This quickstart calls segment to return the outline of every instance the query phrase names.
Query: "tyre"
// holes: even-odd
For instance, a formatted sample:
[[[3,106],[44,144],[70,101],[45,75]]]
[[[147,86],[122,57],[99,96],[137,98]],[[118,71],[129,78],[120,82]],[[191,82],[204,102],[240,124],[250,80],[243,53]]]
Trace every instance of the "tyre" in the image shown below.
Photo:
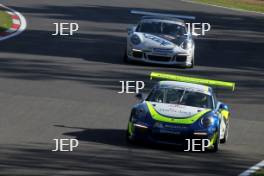
[[[195,56],[194,51],[193,49],[192,59],[190,68],[193,68],[195,64]]]
[[[130,144],[135,145],[139,144],[139,141],[135,139],[134,135],[130,135],[128,131],[128,130],[127,128],[126,135],[126,140],[127,144]]]
[[[224,136],[224,138],[220,140],[220,143],[226,143],[228,141],[229,131],[229,121],[227,121],[226,124],[226,128]]]
[[[192,64],[186,67],[187,68],[193,68],[195,64],[195,60],[194,49],[193,51],[191,63]]]
[[[133,127],[130,127],[131,122],[133,117],[133,113],[132,111],[130,118],[129,119],[129,123],[127,127],[126,134],[126,140],[128,144],[135,144],[136,142],[133,132],[133,129],[129,129]]]
[[[129,144],[134,144],[135,142],[134,138],[129,134],[128,129],[126,132],[126,142]]]
[[[126,52],[123,57],[123,61],[126,63],[128,63],[128,58]]]
[[[124,63],[130,63],[130,61],[127,55],[127,49],[124,54],[123,59]]]
[[[214,145],[211,151],[213,152],[217,152],[219,149],[219,142],[214,143],[216,144],[212,144]]]
[[[193,68],[194,66],[194,58],[193,58],[190,66],[189,67],[189,68]]]
[[[218,130],[217,137],[217,139],[213,145],[213,149],[212,147],[211,152],[215,152],[214,153],[218,151],[219,150],[220,136],[220,130]]]

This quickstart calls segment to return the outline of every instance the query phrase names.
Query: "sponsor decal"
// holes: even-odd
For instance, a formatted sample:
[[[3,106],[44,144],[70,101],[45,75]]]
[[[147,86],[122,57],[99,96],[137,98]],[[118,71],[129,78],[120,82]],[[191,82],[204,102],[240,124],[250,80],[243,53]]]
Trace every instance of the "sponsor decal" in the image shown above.
[[[161,114],[174,113],[180,114],[179,113],[183,115],[184,116],[191,116],[192,114],[192,112],[190,112],[178,109],[170,108],[159,108],[155,110],[159,111]]]

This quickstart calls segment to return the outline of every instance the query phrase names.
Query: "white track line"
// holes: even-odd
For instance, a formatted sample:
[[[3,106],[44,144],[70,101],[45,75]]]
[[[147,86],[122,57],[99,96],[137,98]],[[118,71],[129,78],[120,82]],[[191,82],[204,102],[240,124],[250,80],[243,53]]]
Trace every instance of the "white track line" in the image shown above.
[[[197,4],[211,6],[215,7],[222,8],[235,11],[245,12],[250,13],[254,13],[262,15],[264,15],[264,13],[260,12],[247,10],[235,8],[221,6],[219,5],[209,4],[201,2],[199,2],[188,0],[180,0],[183,2]]]
[[[247,170],[240,174],[239,176],[249,176],[253,173],[254,173],[258,170],[264,167],[264,160],[255,165],[251,167]]]
[[[2,37],[0,37],[0,41],[2,41],[18,35],[22,33],[26,28],[27,27],[27,23],[25,17],[21,14],[13,9],[12,9],[1,4],[0,5],[1,6],[6,9],[10,11],[9,14],[13,14],[14,16],[14,14],[18,16],[20,21],[20,25],[19,29],[15,32],[9,35]]]

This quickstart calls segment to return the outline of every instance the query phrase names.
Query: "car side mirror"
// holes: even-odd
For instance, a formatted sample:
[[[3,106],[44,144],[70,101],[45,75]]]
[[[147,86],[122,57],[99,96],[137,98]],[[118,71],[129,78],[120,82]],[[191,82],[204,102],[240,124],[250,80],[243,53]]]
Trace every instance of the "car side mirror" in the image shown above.
[[[219,106],[219,109],[226,110],[228,111],[229,109],[227,105],[223,103],[222,102]]]
[[[129,35],[134,32],[135,26],[134,25],[130,25],[129,27],[128,25],[127,31],[128,35]]]
[[[190,33],[185,33],[187,34],[184,34],[188,39],[192,39],[190,38],[194,39],[198,37],[198,35]]]
[[[139,100],[141,101],[145,98],[144,97],[142,93],[138,93],[134,96]]]
[[[185,33],[184,35],[188,37],[192,36],[191,33]]]

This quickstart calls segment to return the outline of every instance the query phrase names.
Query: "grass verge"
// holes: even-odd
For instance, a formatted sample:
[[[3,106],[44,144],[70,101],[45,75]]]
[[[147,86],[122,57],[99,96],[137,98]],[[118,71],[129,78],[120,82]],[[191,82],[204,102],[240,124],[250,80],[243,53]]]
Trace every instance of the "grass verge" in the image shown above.
[[[252,176],[264,176],[264,169],[261,169],[256,172],[257,173],[252,174]]]
[[[12,24],[12,19],[10,15],[4,11],[2,10],[0,10],[0,32],[2,32],[10,28]]]
[[[195,0],[193,1],[206,3],[208,4],[219,5],[221,6],[233,8],[247,10],[251,11],[255,11],[264,13],[264,1],[262,0]]]

